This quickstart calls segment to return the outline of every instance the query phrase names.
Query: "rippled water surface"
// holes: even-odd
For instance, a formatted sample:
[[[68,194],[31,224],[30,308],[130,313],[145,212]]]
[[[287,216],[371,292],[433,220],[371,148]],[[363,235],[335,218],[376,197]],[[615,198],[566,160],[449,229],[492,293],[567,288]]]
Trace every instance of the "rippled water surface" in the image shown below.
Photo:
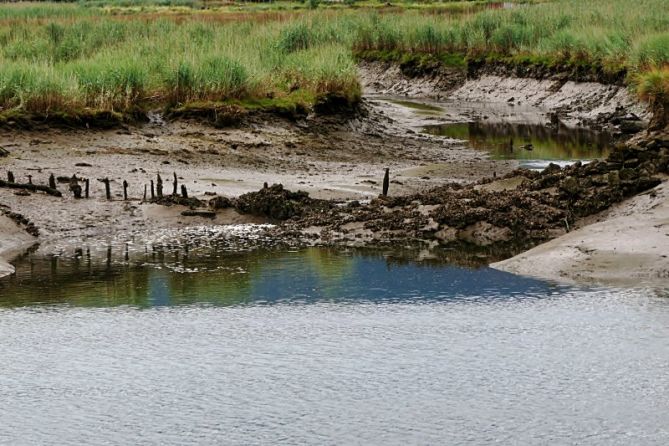
[[[566,288],[490,270],[403,261],[384,256],[311,249],[293,252],[267,251],[214,255],[191,260],[176,252],[123,258],[26,258],[17,264],[17,275],[0,281],[0,444],[368,444],[372,445],[499,444],[669,445],[669,302],[666,291]]]

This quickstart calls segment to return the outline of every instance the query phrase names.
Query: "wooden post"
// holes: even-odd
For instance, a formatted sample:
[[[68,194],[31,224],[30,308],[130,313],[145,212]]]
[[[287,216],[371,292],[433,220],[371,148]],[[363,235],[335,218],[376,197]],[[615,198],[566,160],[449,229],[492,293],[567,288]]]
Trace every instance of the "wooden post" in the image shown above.
[[[85,198],[88,199],[90,195],[89,196],[90,184],[90,179],[86,178],[88,179],[85,179]]]
[[[123,182],[123,187],[124,201],[127,201],[128,199],[127,191],[128,187],[128,183],[125,179]]]
[[[28,175],[28,184],[33,184],[32,181],[32,175]]]
[[[82,189],[78,182],[76,175],[73,175],[70,181],[69,188],[70,190],[73,194],[75,199],[81,199]]]
[[[53,189],[56,189],[57,187],[55,177],[52,172],[49,178],[49,187]]]
[[[263,187],[263,189],[267,189],[268,187],[268,183],[266,182],[264,182]]]
[[[11,171],[9,171],[7,172],[8,182],[13,183],[15,182],[15,178],[13,172]]]
[[[159,199],[163,198],[163,182],[161,177],[159,173],[157,176],[156,189],[157,195]]]
[[[387,196],[389,188],[389,168],[386,168],[385,171],[383,182],[383,187],[382,194],[384,197]]]
[[[174,175],[173,188],[173,196],[176,196],[177,194],[178,188],[178,180],[176,172],[174,172],[173,177]]]
[[[188,195],[186,186],[182,184],[181,186],[181,190],[182,196],[184,199],[188,199]]]
[[[106,177],[103,181],[103,182],[105,186],[105,193],[107,201],[112,199],[111,195],[110,184],[110,180],[107,178]]]
[[[146,202],[147,198],[147,186],[145,183],[144,187],[143,202]]]
[[[152,180],[150,180],[151,190],[151,200],[154,200],[155,198],[155,194],[154,181]]]

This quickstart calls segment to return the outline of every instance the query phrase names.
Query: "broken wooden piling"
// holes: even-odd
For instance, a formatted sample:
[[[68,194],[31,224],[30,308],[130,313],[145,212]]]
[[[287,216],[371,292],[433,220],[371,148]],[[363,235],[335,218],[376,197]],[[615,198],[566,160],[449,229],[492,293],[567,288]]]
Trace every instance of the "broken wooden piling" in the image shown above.
[[[188,199],[188,195],[186,186],[182,184],[181,187],[181,192],[182,196],[184,199]]]
[[[127,201],[128,199],[127,188],[128,190],[128,183],[125,179],[123,182],[123,191],[124,201]]]
[[[82,197],[82,189],[78,182],[78,178],[74,175],[73,175],[70,181],[69,188],[70,190],[73,194],[75,199],[81,199]]]
[[[388,195],[389,185],[389,168],[387,168],[386,167],[383,181],[383,185],[382,194],[384,197]]]
[[[33,192],[41,191],[46,193],[49,195],[57,197],[61,197],[62,195],[60,191],[51,188],[45,185],[24,184],[0,180],[0,187],[3,187],[15,189],[20,189],[27,190]]]
[[[113,198],[111,197],[110,180],[107,178],[103,178],[105,179],[99,179],[97,180],[105,184],[105,195],[107,200],[111,200]]]
[[[156,188],[157,196],[159,199],[163,198],[163,182],[161,177],[160,174],[157,174]]]

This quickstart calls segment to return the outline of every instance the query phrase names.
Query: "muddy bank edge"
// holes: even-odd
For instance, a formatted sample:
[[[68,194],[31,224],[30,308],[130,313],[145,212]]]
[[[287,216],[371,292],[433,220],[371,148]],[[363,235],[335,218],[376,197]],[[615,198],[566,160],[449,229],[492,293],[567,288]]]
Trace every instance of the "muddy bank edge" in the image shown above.
[[[14,273],[14,268],[9,262],[19,255],[35,243],[36,239],[21,228],[13,221],[9,218],[0,214],[0,277]]]

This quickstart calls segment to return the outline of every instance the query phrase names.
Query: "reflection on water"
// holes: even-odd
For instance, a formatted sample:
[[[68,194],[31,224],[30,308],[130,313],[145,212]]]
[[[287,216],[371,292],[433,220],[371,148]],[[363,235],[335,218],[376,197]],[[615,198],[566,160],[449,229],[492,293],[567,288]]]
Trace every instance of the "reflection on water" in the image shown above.
[[[603,158],[607,156],[611,147],[611,138],[608,134],[597,133],[584,129],[578,129],[562,127],[554,128],[538,125],[531,125],[504,123],[491,124],[479,122],[471,122],[430,126],[425,127],[424,131],[430,134],[466,140],[472,148],[489,151],[494,159],[544,160],[586,160],[596,158]]]
[[[316,302],[321,301],[398,301],[509,297],[518,294],[531,295],[558,292],[560,288],[535,280],[520,277],[487,268],[469,268],[445,265],[439,262],[425,263],[407,262],[383,253],[362,253],[318,248],[291,251],[259,249],[247,252],[212,252],[207,255],[186,255],[182,250],[160,251],[114,259],[110,255],[97,259],[85,254],[71,257],[26,257],[16,264],[17,273],[0,281],[0,306],[13,306],[66,303],[77,306],[105,306],[128,305],[143,307],[203,303],[218,305],[232,305],[286,301]]]

